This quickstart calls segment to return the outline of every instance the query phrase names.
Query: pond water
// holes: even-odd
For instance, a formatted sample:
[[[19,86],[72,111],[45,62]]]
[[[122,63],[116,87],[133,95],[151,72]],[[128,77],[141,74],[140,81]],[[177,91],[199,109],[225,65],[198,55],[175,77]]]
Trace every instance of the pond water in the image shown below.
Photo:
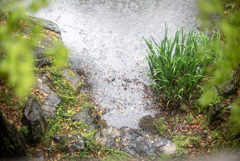
[[[156,108],[150,94],[148,87],[150,81],[147,75],[148,70],[148,65],[144,58],[147,48],[142,38],[144,37],[148,39],[152,37],[158,42],[163,38],[165,30],[165,23],[168,27],[169,35],[174,35],[175,31],[183,26],[186,32],[190,29],[197,30],[197,22],[196,18],[198,13],[196,0],[56,0],[46,8],[39,11],[35,16],[53,21],[58,24],[61,31],[63,41],[70,51],[69,59],[72,68],[88,70],[88,81],[92,86],[91,93],[95,100],[96,106],[99,110],[103,111],[102,116],[108,124],[119,128],[123,126],[127,126],[133,128],[137,128],[139,119],[146,115],[154,115]]]

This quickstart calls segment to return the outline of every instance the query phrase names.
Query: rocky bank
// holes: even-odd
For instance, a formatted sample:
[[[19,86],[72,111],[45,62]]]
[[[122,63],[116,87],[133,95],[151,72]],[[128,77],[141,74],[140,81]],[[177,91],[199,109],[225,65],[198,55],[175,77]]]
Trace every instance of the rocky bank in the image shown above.
[[[15,126],[11,124],[5,119],[3,114],[0,113],[1,128],[0,133],[1,133],[0,138],[1,148],[0,153],[2,159],[17,158],[24,157],[24,158],[28,156],[28,151],[26,147],[26,144],[33,147],[39,144],[44,137],[49,122],[47,121],[57,115],[56,114],[58,110],[58,106],[64,96],[60,96],[48,85],[52,83],[48,76],[49,75],[38,73],[36,79],[34,89],[41,97],[38,98],[30,97],[28,102],[24,108],[22,122],[25,127],[26,126],[29,132],[27,134],[23,135],[17,131]],[[169,140],[164,139],[151,133],[137,129],[132,129],[128,127],[123,127],[120,129],[110,126],[103,126],[99,125],[100,116],[96,113],[96,109],[93,107],[87,107],[77,112],[72,118],[72,122],[76,121],[84,123],[91,129],[96,129],[97,131],[95,136],[96,140],[106,147],[124,151],[139,156],[148,156],[154,154],[158,155],[165,154],[178,154],[176,145]],[[86,138],[79,133],[65,136],[53,135],[52,140],[61,146],[61,150],[67,153],[71,153],[85,149],[86,143]],[[45,51],[46,47],[54,47],[51,42],[51,37],[46,37],[43,41],[44,46],[38,47],[34,50],[36,68],[40,68],[52,64],[51,58],[46,56]],[[79,94],[82,86],[82,79],[75,71],[65,67],[61,72],[66,82],[71,85],[78,95]],[[57,25],[51,21],[30,17],[31,21],[36,24],[40,22],[43,24],[44,28],[50,30],[56,34],[59,39],[61,45],[62,44],[60,31]]]

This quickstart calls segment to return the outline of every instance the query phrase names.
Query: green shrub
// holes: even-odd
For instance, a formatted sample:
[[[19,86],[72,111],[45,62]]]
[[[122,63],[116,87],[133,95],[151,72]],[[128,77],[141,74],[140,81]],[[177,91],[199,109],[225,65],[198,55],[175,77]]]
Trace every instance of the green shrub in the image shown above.
[[[212,51],[205,50],[208,45],[212,43],[212,38],[208,38],[208,37],[202,34],[195,34],[191,31],[188,32],[188,34],[183,33],[183,28],[177,31],[173,40],[168,38],[167,33],[167,27],[165,33],[165,38],[161,42],[159,46],[152,37],[152,41],[148,41],[144,39],[149,49],[148,56],[146,56],[150,69],[150,77],[152,80],[152,84],[156,93],[164,92],[168,101],[166,106],[172,101],[182,101],[185,99],[190,99],[195,88],[203,77],[205,70],[206,65],[211,62],[214,58]]]
[[[240,31],[240,1],[226,0],[199,0],[200,15],[201,20],[202,19],[203,23],[207,29],[212,28],[212,26],[220,31],[221,35],[223,35],[223,38],[215,41],[212,48],[217,55],[221,55],[216,59],[216,63],[213,65],[208,67],[208,74],[212,77],[204,84],[204,92],[200,100],[203,107],[206,107],[215,100],[216,96],[217,98],[216,90],[212,89],[213,86],[223,85],[231,79],[234,72],[239,73],[240,70],[240,53],[239,55],[240,47],[239,43]],[[238,97],[237,101],[233,104],[232,119],[234,123],[236,130],[238,130],[240,126],[240,102]],[[237,76],[239,79],[239,74]]]

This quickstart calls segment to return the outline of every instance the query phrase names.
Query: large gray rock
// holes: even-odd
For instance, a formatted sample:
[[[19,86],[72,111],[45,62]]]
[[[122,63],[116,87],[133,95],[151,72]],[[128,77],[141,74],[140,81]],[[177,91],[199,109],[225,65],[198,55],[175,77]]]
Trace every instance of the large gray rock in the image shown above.
[[[68,82],[70,82],[70,84],[71,84],[75,91],[79,93],[81,89],[82,85],[82,81],[79,75],[75,72],[70,69],[65,69],[63,70],[62,71],[63,75]]]
[[[54,48],[55,47],[53,43],[52,37],[48,35],[42,40],[41,39],[41,43],[35,48],[33,52],[35,57],[35,66],[39,68],[47,65],[51,65],[52,63],[52,58],[48,57],[45,53],[46,49],[50,47],[50,48]],[[43,28],[51,31],[55,33],[54,35],[58,38],[59,42],[59,44],[63,44],[61,37],[61,34],[59,28],[57,24],[49,20],[47,20],[39,18],[29,16],[29,21],[30,19],[31,23],[38,25],[40,24],[44,27]]]
[[[84,137],[77,133],[78,134],[68,135],[66,144],[69,145],[71,151],[74,152],[79,151],[85,149],[85,141],[86,141]]]
[[[96,113],[94,113],[94,108],[92,107],[87,107],[83,109],[78,112],[72,117],[72,121],[80,121],[87,124],[89,127],[95,129],[99,127],[99,125],[97,123],[99,119],[99,115]]]
[[[35,58],[35,66],[38,68],[40,68],[45,66],[53,64],[52,63],[52,58],[47,57],[45,54],[45,52],[46,48],[44,47],[38,47],[33,50],[33,51]]]
[[[123,150],[132,154],[136,154],[139,156],[148,156],[152,154],[167,154],[171,155],[176,154],[178,153],[176,145],[170,141],[152,134],[148,133],[148,132],[137,129],[132,129],[127,127],[123,127],[120,129],[115,128],[110,126],[107,127],[103,129],[95,135],[97,141],[101,143],[105,146],[111,148],[119,149]]]
[[[22,135],[19,133],[18,132],[15,126],[11,124],[6,120],[1,111],[0,112],[0,160],[27,160],[27,155],[28,151],[26,145],[25,146],[25,141]]]
[[[48,29],[55,32],[55,34],[56,32],[59,37],[61,37],[61,35],[60,30],[57,24],[49,20],[44,19],[35,17],[29,16],[29,20],[33,22],[32,23],[38,24],[42,24],[43,26],[43,28]]]
[[[43,115],[41,107],[36,99],[32,98],[31,98],[26,106],[26,107],[24,110],[22,121],[24,126],[28,126],[27,127],[29,131],[25,137],[25,139],[28,145],[33,146],[39,143],[40,143],[41,140],[46,131],[47,125],[47,121],[45,117]]]
[[[65,144],[63,137],[64,136],[59,136],[58,135],[50,137],[54,140],[52,141],[56,141],[55,142],[60,144],[63,145]]]
[[[96,140],[98,141],[103,145],[107,147],[115,147],[118,142],[116,141],[120,141],[121,136],[121,132],[120,129],[116,128],[112,126],[108,126],[104,128],[99,132],[95,135]]]
[[[46,118],[51,118],[56,115],[57,110],[57,106],[61,101],[61,100],[56,93],[51,90],[43,81],[42,79],[38,78],[37,78],[35,91],[39,93],[42,101],[42,107],[44,116],[48,117]]]
[[[86,139],[82,136],[80,136],[82,135],[78,133],[76,134],[64,136],[53,136],[52,138],[53,140],[56,144],[60,144],[61,145],[61,149],[63,152],[70,153],[79,152],[80,150],[84,150],[85,148],[85,143]]]
[[[41,40],[39,44],[36,45],[33,51],[33,54],[35,58],[35,66],[38,68],[43,67],[47,65],[51,65],[52,63],[52,57],[46,55],[46,49],[49,48],[55,48],[56,46],[56,42],[57,42],[57,45],[61,45],[62,46],[63,44],[60,31],[58,25],[52,21],[34,17],[30,16],[28,16],[28,19],[30,23],[37,25],[42,25],[43,29],[48,29],[46,30],[51,31],[52,34],[46,34],[46,36]],[[29,27],[25,26],[25,30],[30,32],[31,29]],[[0,55],[5,57],[5,53],[1,53]],[[50,36],[53,35],[55,36]],[[54,40],[58,40],[56,41]],[[2,52],[1,50],[0,52]]]

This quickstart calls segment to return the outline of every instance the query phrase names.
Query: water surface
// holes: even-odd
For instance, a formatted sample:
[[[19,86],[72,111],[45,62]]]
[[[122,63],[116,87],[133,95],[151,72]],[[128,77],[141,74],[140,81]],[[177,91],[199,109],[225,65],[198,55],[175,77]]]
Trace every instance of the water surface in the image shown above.
[[[35,16],[51,20],[59,25],[62,35],[63,42],[70,50],[69,58],[72,67],[76,69],[84,68],[89,70],[88,78],[92,85],[92,94],[95,99],[96,106],[104,110],[102,117],[106,120],[108,124],[119,128],[125,126],[137,128],[138,120],[145,115],[154,115],[155,107],[152,100],[147,91],[150,80],[148,78],[146,74],[149,71],[147,63],[144,59],[147,49],[142,37],[149,39],[152,35],[158,42],[164,37],[165,24],[167,24],[169,31],[169,35],[173,35],[175,31],[183,26],[186,31],[190,29],[196,30],[196,19],[197,13],[196,0],[56,0],[48,7],[38,12]]]

